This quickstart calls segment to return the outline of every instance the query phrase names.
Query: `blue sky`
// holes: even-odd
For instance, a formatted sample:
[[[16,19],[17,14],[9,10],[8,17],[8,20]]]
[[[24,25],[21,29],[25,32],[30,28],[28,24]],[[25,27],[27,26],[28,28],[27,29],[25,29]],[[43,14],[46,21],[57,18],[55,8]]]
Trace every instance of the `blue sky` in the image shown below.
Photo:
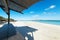
[[[16,20],[60,20],[60,0],[44,0],[39,2],[38,2],[34,4],[27,9],[23,11],[21,11],[25,14],[21,14],[17,12],[11,10],[10,12],[11,14],[10,13],[11,17],[12,18]],[[3,17],[7,18],[7,16],[5,12],[0,8],[0,16],[4,16]]]

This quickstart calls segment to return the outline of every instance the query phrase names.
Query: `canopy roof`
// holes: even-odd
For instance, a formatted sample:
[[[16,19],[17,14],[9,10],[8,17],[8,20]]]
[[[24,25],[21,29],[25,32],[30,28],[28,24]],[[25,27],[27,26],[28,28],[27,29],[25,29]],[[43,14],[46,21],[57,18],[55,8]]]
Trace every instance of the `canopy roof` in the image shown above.
[[[39,1],[40,0],[0,0],[0,6],[8,15],[8,25],[10,22],[10,11],[11,9],[18,12],[22,13],[22,11],[26,9],[32,5],[33,4]]]
[[[7,14],[11,8],[13,10],[21,13],[22,10],[23,12],[23,10],[28,8],[29,7],[33,4],[39,1],[40,0],[0,0],[0,6]]]

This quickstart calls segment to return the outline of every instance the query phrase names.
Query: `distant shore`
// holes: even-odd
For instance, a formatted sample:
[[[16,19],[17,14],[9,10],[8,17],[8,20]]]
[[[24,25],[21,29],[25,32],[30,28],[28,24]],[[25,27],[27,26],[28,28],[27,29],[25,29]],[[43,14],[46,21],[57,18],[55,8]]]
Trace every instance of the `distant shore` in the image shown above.
[[[38,22],[28,21],[19,21],[15,22],[11,22],[14,26],[19,27],[24,26],[28,26],[32,28],[39,29],[35,32],[33,32],[34,38],[34,40],[60,40],[60,26],[59,25],[47,24]],[[1,27],[1,26],[0,25],[0,27]]]

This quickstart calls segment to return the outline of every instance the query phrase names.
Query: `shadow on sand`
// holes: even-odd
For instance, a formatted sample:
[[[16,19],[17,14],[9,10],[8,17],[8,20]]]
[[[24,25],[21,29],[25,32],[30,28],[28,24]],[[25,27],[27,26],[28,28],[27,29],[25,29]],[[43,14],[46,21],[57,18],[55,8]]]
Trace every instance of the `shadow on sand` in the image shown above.
[[[7,25],[9,24],[7,24],[3,25],[0,29],[0,40],[3,40],[15,35],[16,35],[16,31],[15,27],[11,24]]]
[[[33,32],[37,31],[37,29],[32,28],[28,26],[24,26],[16,27],[11,24],[7,25],[9,24],[7,24],[3,25],[0,29],[0,40],[12,40],[11,38],[12,36],[13,40],[26,40],[25,39],[26,36],[28,39],[29,40],[34,40]],[[30,32],[32,34],[27,34]],[[18,31],[19,34],[17,34]],[[14,38],[15,35],[16,38]],[[15,39],[18,38],[19,37],[19,39]],[[20,33],[20,37],[19,35]],[[22,38],[21,36],[22,34]],[[19,36],[16,36],[17,35]],[[31,37],[31,35],[32,35],[32,36]]]

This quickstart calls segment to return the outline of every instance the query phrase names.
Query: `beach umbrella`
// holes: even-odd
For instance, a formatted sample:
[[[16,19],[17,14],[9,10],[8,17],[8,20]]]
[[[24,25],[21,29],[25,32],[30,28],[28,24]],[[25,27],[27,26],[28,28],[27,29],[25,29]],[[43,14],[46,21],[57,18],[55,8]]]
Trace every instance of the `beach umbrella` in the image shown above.
[[[14,11],[22,13],[22,11],[26,9],[32,5],[33,4],[39,1],[40,0],[0,0],[0,7],[5,11],[8,16],[8,25],[10,21],[10,10],[14,10]]]

